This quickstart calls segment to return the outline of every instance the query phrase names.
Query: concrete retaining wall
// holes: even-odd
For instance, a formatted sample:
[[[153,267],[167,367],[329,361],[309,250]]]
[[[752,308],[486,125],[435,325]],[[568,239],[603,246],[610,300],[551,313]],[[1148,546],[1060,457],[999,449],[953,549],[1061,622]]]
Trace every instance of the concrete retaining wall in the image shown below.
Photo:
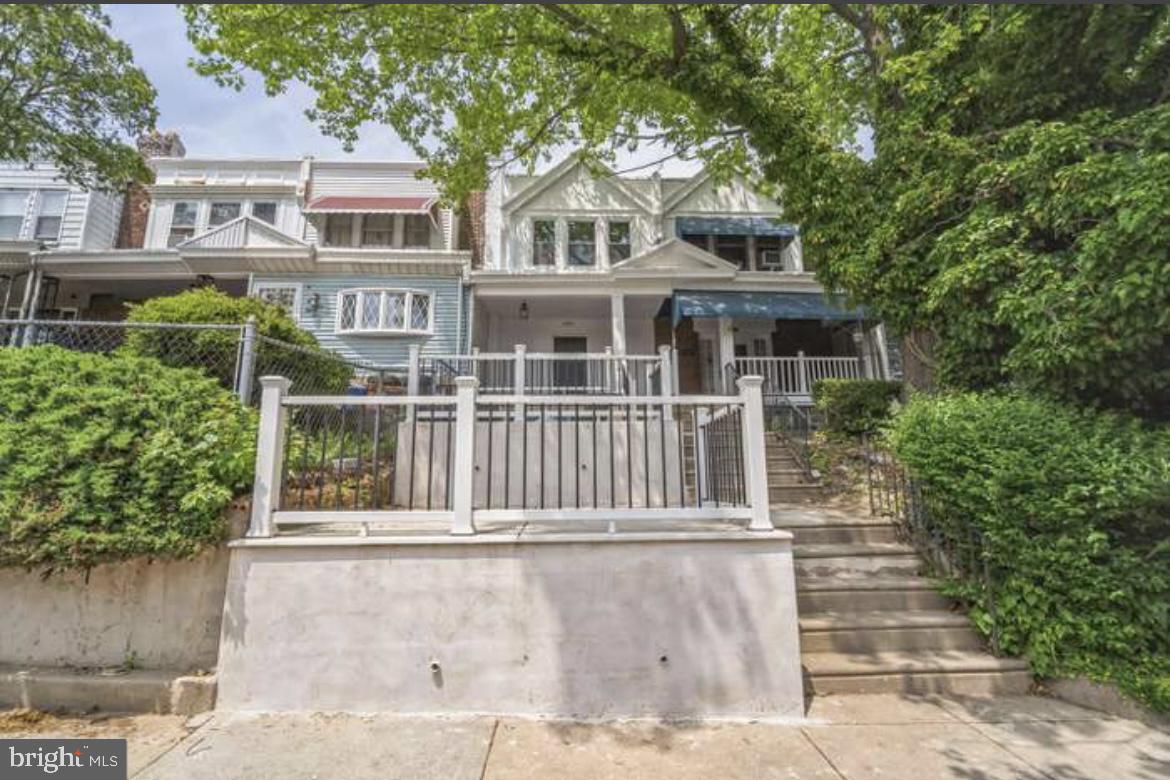
[[[226,549],[217,549],[190,560],[170,562],[149,562],[141,560],[99,566],[88,572],[60,572],[43,579],[38,572],[7,568],[0,569],[0,615],[4,619],[0,632],[0,666],[64,666],[105,667],[121,665],[133,656],[136,665],[149,669],[167,669],[179,672],[215,666],[229,555]]]
[[[233,545],[219,666],[219,708],[231,710],[333,710],[431,713],[478,712],[597,717],[631,716],[724,717],[799,716],[803,708],[790,534],[735,531],[696,533],[498,535],[381,540],[320,539],[311,547],[285,539],[241,541]]]

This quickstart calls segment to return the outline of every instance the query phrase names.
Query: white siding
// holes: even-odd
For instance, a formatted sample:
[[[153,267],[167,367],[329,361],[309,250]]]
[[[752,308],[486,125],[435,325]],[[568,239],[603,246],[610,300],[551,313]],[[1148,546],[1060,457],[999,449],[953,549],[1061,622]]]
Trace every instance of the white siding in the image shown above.
[[[123,196],[119,194],[99,192],[91,192],[88,197],[89,203],[88,213],[81,239],[81,248],[85,250],[100,250],[112,248],[116,240],[122,212]]]
[[[774,217],[780,215],[781,206],[773,200],[751,189],[746,183],[739,179],[734,179],[728,182],[718,185],[710,180],[705,181],[669,210],[671,215],[693,214],[714,215],[753,215]]]
[[[435,183],[429,180],[419,180],[414,174],[423,167],[421,163],[382,163],[376,162],[362,163],[322,162],[314,161],[311,167],[311,177],[309,195],[310,200],[325,196],[419,196],[438,197],[439,192]]]
[[[0,163],[0,189],[14,189],[34,191],[53,190],[64,190],[68,193],[62,217],[61,231],[57,243],[48,242],[50,246],[65,250],[92,249],[112,249],[120,215],[121,195],[106,193],[89,193],[58,178],[57,171],[53,166],[40,163],[31,166],[18,163]],[[38,211],[38,198],[29,198],[22,237],[31,240]],[[95,226],[91,234],[89,224],[90,220]]]

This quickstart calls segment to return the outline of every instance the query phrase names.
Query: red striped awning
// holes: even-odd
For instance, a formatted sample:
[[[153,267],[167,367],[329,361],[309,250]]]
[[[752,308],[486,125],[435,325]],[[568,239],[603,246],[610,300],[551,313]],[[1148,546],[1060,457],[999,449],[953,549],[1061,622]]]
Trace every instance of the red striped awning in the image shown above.
[[[383,197],[361,196],[323,196],[311,200],[304,211],[311,213],[428,213],[436,202],[437,198],[422,196],[399,196]]]

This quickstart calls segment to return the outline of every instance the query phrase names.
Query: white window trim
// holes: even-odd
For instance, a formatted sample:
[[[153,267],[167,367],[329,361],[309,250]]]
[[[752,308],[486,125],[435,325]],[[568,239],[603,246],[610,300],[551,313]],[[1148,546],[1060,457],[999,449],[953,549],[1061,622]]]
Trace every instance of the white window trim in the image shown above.
[[[264,282],[254,282],[249,293],[251,297],[259,297],[259,293],[265,290],[282,290],[293,289],[295,292],[294,297],[293,310],[290,314],[291,318],[297,323],[301,323],[301,316],[303,296],[303,283],[297,282],[288,282],[266,281]]]
[[[562,245],[563,219],[554,215],[533,214],[528,217],[527,231],[529,238],[524,266],[526,269],[546,272],[558,270],[563,266]],[[553,263],[549,265],[536,265],[536,241],[535,226],[536,222],[553,222]]]
[[[430,336],[434,334],[435,303],[436,296],[433,291],[399,288],[363,287],[339,290],[336,295],[335,310],[335,334],[340,335]],[[361,302],[361,295],[372,293],[380,295],[386,293],[406,295],[404,318],[405,327],[399,329],[383,328],[364,328],[360,326]],[[414,299],[415,295],[426,296],[429,300],[426,329],[415,329],[408,326],[413,319]],[[342,329],[341,322],[343,296],[354,294],[359,296],[355,305],[354,328]],[[385,309],[379,305],[379,318]]]

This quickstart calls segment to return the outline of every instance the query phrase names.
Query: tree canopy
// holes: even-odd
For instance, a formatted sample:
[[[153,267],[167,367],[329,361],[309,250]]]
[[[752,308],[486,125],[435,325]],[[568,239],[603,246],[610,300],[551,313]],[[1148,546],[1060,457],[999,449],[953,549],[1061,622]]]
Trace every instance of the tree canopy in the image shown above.
[[[0,159],[31,162],[48,161],[58,166],[66,180],[94,188],[119,189],[131,181],[147,181],[151,175],[137,150],[123,141],[153,128],[156,117],[154,89],[143,72],[133,64],[130,48],[110,35],[108,19],[96,4],[0,4]]]
[[[781,199],[787,219],[799,222],[821,279],[873,308],[948,385],[975,387],[1013,384],[1083,401],[1153,413],[1170,407],[1170,11],[1159,6],[883,5],[464,5],[185,6],[190,36],[201,54],[197,69],[227,85],[240,85],[246,68],[258,71],[272,94],[296,79],[317,92],[310,116],[327,132],[351,144],[365,121],[386,123],[412,144],[451,197],[482,186],[490,161],[535,163],[552,148],[575,144],[592,160],[611,160],[617,150],[653,140],[704,162],[718,174],[744,172]],[[858,137],[872,134],[873,155],[860,155]]]

